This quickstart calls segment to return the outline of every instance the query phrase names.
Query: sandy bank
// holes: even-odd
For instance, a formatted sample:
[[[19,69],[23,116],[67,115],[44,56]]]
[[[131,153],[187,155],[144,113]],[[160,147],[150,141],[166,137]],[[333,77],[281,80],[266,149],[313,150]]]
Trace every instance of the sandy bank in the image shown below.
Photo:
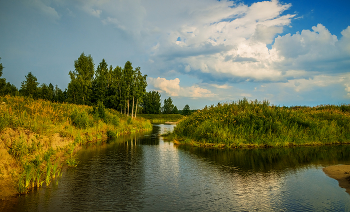
[[[175,125],[179,122],[165,122],[165,124],[174,125]]]
[[[330,166],[323,168],[324,173],[328,176],[332,178],[337,180],[339,182],[339,186],[342,188],[345,188],[347,193],[350,194],[350,165],[337,165],[333,166]]]

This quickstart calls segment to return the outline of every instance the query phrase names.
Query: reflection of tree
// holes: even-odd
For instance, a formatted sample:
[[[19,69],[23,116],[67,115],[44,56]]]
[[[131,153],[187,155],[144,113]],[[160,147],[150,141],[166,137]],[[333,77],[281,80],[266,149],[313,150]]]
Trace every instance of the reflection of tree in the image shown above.
[[[231,168],[228,170],[239,170],[244,173],[249,172],[261,172],[261,173],[285,171],[287,169],[296,169],[310,165],[330,164],[347,163],[349,162],[350,154],[350,145],[329,146],[309,147],[278,148],[258,149],[243,149],[225,150],[201,148],[181,145],[179,148],[184,149],[207,160],[214,161],[216,164]]]
[[[141,188],[143,187],[144,179],[142,164],[143,151],[141,147],[137,145],[136,137],[130,141],[123,143],[116,143],[107,147],[97,147],[89,151],[85,151],[80,158],[81,166],[76,167],[76,170],[71,170],[75,173],[70,173],[72,178],[70,187],[68,188],[69,194],[67,199],[65,199],[73,210],[82,210],[86,209],[95,211],[103,209],[112,210],[138,210],[142,208],[142,197]],[[132,201],[132,205],[129,204]]]

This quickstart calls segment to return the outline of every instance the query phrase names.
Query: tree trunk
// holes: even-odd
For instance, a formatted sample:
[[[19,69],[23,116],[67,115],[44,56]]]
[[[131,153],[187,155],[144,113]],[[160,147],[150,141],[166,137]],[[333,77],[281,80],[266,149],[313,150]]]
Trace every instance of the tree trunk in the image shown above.
[[[135,108],[136,106],[135,112],[135,116],[134,116],[136,119],[137,110],[138,102],[138,98],[136,101],[136,105]]]
[[[129,98],[127,101],[127,110],[128,108],[127,112],[128,117],[129,115]]]
[[[132,106],[131,116],[133,119],[134,106],[134,95],[133,97],[133,101]]]

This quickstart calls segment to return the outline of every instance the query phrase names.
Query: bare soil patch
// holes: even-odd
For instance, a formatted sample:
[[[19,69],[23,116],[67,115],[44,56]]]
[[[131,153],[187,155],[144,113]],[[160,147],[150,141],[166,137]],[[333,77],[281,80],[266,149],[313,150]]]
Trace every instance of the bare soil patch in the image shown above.
[[[337,180],[339,182],[339,186],[342,188],[345,188],[347,193],[350,194],[350,165],[337,165],[333,166],[330,166],[323,168],[324,173],[328,176],[332,178]]]

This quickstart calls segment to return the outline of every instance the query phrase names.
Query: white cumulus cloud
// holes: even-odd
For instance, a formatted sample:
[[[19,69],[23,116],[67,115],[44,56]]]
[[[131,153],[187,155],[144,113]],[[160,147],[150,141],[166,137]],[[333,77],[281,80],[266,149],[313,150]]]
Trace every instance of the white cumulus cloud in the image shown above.
[[[180,82],[179,78],[176,78],[172,80],[168,80],[165,78],[157,77],[159,78],[154,78],[150,77],[149,79],[148,77],[148,84],[152,85],[155,88],[162,93],[163,92],[171,96],[177,97],[176,96],[195,98],[204,98],[211,97],[215,95],[209,90],[201,87],[197,85],[195,85],[187,87],[180,87]]]

